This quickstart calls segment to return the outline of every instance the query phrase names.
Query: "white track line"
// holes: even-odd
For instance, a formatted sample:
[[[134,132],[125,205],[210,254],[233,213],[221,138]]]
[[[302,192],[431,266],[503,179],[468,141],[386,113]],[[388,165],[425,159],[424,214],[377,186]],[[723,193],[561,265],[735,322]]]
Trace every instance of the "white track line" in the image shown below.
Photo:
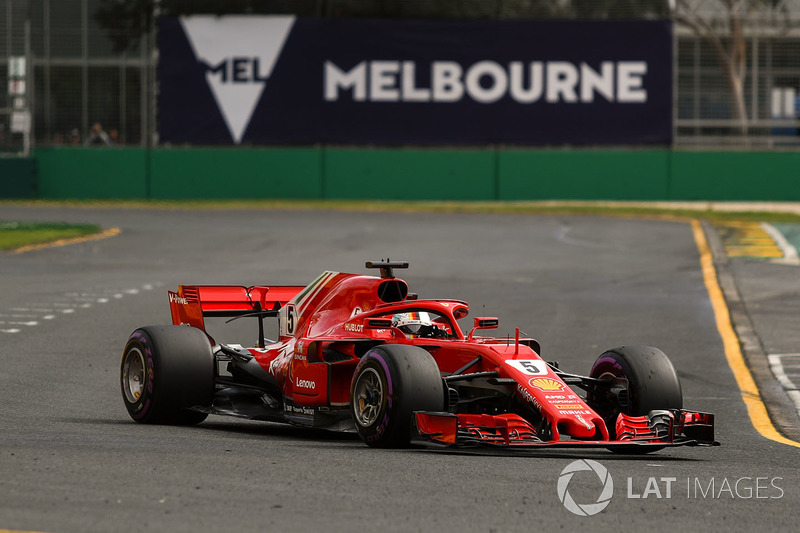
[[[768,355],[768,360],[773,374],[779,383],[783,386],[799,414],[800,414],[800,390],[798,390],[798,386],[791,381],[787,375],[783,367],[783,363],[782,359],[785,357],[795,357],[800,358],[800,353],[795,353],[793,354],[774,354]]]
[[[772,225],[763,221],[761,224],[762,229],[771,237],[780,248],[783,254],[783,258],[772,260],[774,262],[783,264],[800,265],[800,258],[796,249],[792,244],[790,244],[783,234]]]
[[[150,291],[157,287],[161,287],[165,284],[159,282],[142,284],[140,288],[114,289],[99,289],[92,292],[84,292],[74,291],[65,293],[61,296],[56,296],[55,301],[44,303],[35,303],[30,307],[16,307],[0,310],[11,314],[0,313],[0,325],[9,326],[21,326],[32,327],[40,325],[42,320],[47,321],[55,319],[59,314],[73,314],[80,310],[89,308],[96,304],[103,304],[129,296],[140,294],[143,291]],[[0,333],[18,333],[23,330],[18,327],[5,327],[0,329]]]

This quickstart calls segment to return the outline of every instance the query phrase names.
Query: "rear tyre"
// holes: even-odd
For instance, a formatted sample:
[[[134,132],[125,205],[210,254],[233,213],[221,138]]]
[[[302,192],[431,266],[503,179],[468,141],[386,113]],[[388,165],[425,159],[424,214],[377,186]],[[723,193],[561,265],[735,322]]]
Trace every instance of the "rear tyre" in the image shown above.
[[[588,375],[593,378],[601,378],[605,376],[621,377],[628,379],[627,400],[623,406],[590,393],[587,398],[588,404],[604,418],[611,438],[616,439],[616,420],[620,412],[632,416],[646,416],[651,410],[682,409],[682,391],[680,381],[672,364],[666,355],[659,349],[646,346],[624,346],[604,352],[596,361]],[[646,453],[659,448],[643,448],[636,446],[611,448],[612,451],[628,453]]]
[[[445,391],[438,366],[432,356],[424,349],[406,345],[383,345],[371,349],[361,359],[355,371],[351,386],[351,411],[357,432],[362,440],[371,447],[405,447],[409,445],[411,434],[411,422],[414,411],[444,411]]]
[[[150,326],[137,329],[130,337],[123,352],[120,377],[123,401],[132,419],[139,423],[160,424],[193,425],[202,422],[209,415],[189,408],[210,406],[213,400],[215,385],[214,358],[208,338],[200,329],[184,326]]]

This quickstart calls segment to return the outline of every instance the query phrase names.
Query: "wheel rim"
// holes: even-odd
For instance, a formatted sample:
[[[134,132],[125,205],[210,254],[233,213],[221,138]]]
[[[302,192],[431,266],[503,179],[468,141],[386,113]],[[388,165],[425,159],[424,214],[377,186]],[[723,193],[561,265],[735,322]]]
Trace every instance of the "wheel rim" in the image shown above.
[[[384,394],[383,384],[380,376],[374,368],[366,368],[359,376],[355,386],[354,395],[354,413],[356,421],[362,426],[366,427],[371,425],[377,421],[383,404]]]
[[[144,357],[141,351],[138,347],[132,347],[126,354],[122,368],[122,381],[123,391],[128,402],[132,404],[138,402],[144,392],[145,370],[145,362]]]

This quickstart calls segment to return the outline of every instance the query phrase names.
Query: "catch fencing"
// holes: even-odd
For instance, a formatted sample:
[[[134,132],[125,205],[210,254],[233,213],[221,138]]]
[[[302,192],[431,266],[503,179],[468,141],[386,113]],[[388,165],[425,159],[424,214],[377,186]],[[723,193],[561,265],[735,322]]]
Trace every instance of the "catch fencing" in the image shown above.
[[[292,14],[303,17],[340,18],[449,19],[491,20],[524,19],[665,19],[673,21],[673,86],[672,147],[688,149],[728,148],[770,150],[797,149],[800,137],[800,0],[672,0],[632,1],[528,0],[302,0],[263,2],[239,1],[217,2],[216,11],[246,10],[257,14]],[[91,141],[90,132],[96,123],[109,135],[97,142],[128,146],[147,147],[158,146],[158,86],[156,75],[158,52],[155,20],[161,15],[179,15],[182,6],[194,4],[174,0],[123,2],[112,0],[5,0],[0,6],[0,154],[28,154],[34,146],[83,145]],[[195,6],[214,4],[210,2],[194,2]],[[137,5],[148,9],[136,12]]]

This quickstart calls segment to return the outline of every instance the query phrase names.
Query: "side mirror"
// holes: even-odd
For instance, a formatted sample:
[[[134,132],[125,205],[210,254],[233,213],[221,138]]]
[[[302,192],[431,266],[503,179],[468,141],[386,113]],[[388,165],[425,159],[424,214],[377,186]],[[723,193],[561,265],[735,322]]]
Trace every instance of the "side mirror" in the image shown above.
[[[494,329],[499,327],[499,319],[496,317],[474,317],[474,329]]]
[[[467,336],[467,340],[472,340],[476,331],[480,329],[495,329],[499,327],[499,319],[496,317],[474,317],[474,326]]]

